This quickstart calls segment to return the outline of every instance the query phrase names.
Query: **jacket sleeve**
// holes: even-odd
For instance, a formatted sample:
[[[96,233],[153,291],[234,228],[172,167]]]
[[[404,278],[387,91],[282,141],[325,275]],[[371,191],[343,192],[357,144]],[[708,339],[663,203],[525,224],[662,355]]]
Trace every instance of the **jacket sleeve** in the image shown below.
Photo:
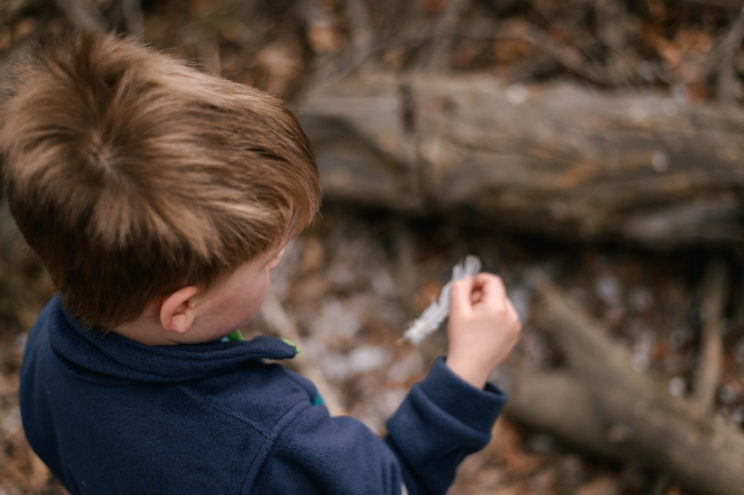
[[[409,495],[430,494],[445,494],[454,479],[456,468],[465,456],[484,447],[490,439],[490,431],[506,400],[505,395],[495,387],[488,385],[482,391],[457,378],[439,358],[424,380],[413,387],[397,411],[387,422],[388,435],[381,440],[359,421],[349,417],[330,417],[325,407],[308,405],[294,415],[278,435],[262,466],[254,485],[255,493],[352,494],[386,495],[400,493],[404,483]]]

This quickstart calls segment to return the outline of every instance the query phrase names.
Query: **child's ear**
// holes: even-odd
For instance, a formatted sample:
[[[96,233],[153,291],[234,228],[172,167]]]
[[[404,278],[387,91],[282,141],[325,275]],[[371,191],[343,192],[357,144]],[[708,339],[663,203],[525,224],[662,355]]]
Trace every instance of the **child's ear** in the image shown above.
[[[160,323],[164,329],[180,334],[187,332],[191,327],[194,320],[194,299],[200,292],[198,288],[194,286],[187,286],[174,292],[164,300],[160,307]]]

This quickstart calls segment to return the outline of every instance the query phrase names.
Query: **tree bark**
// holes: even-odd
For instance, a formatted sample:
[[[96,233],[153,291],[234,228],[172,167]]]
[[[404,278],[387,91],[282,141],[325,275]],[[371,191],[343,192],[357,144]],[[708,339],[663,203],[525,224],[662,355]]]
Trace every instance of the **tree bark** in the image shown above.
[[[543,304],[540,325],[565,355],[568,367],[557,371],[518,370],[507,410],[515,419],[537,429],[549,432],[573,445],[611,458],[643,463],[662,472],[666,472],[686,489],[696,493],[710,495],[737,495],[744,484],[744,434],[734,428],[700,412],[693,400],[672,397],[661,384],[632,369],[629,364],[630,360],[622,348],[612,343],[598,326],[580,315],[552,288],[543,285],[540,291]]]
[[[328,198],[415,213],[464,212],[497,225],[580,240],[622,239],[662,248],[684,244],[744,245],[744,110],[731,106],[685,104],[656,92],[602,92],[567,83],[533,86],[511,85],[485,75],[452,77],[412,74],[404,76],[375,75],[352,78],[311,88],[300,107],[300,116],[317,153],[324,190]]]

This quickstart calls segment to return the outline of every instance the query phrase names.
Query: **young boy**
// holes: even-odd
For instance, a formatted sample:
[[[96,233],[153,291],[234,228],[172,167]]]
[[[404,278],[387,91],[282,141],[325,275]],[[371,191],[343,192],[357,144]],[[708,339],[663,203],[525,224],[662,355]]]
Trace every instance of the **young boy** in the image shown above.
[[[224,337],[247,322],[258,310],[269,287],[269,273],[280,261],[286,241],[299,233],[313,218],[321,201],[317,170],[308,142],[293,116],[280,102],[260,91],[201,73],[176,60],[127,40],[87,33],[43,48],[37,56],[20,64],[3,107],[0,138],[8,200],[20,230],[46,266],[58,290],[29,334],[21,376],[21,406],[24,429],[31,446],[71,493],[110,494],[396,494],[445,493],[462,458],[486,445],[506,397],[485,380],[516,344],[520,325],[498,277],[484,273],[452,285],[448,357],[437,361],[426,378],[415,386],[387,424],[388,434],[381,440],[352,417],[330,417],[312,383],[280,366],[263,361],[293,358],[296,348],[275,338],[260,337],[248,342],[224,341]]]

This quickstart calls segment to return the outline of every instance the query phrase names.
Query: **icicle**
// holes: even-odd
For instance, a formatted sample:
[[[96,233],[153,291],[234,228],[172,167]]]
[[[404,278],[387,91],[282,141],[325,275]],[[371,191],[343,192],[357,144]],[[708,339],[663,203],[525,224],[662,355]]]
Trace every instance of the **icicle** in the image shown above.
[[[423,312],[420,317],[413,322],[404,334],[403,338],[416,345],[420,344],[425,338],[436,330],[447,317],[449,313],[450,287],[453,282],[468,276],[474,276],[480,272],[481,266],[481,261],[475,256],[469,255],[463,260],[453,267],[451,279],[443,288],[440,294],[439,299],[432,302]]]

